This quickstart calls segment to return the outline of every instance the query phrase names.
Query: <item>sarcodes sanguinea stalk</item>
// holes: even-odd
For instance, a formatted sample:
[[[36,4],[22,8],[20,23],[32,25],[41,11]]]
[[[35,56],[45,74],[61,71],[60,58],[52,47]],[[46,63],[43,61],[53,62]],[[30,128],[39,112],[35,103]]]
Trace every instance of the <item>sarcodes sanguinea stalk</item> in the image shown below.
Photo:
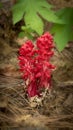
[[[28,79],[29,81],[29,82],[27,86],[27,90],[29,97],[32,97],[36,95],[40,96],[41,92],[41,88],[46,88],[50,89],[51,85],[51,77],[52,71],[55,67],[50,63],[50,58],[54,55],[54,51],[53,53],[52,48],[54,48],[54,43],[52,35],[48,32],[46,33],[38,38],[37,39],[35,45],[35,47],[33,43],[33,42],[29,40],[24,43],[19,50],[19,55],[18,60],[19,58],[19,63],[20,69],[23,74],[23,78],[25,81],[25,83]]]

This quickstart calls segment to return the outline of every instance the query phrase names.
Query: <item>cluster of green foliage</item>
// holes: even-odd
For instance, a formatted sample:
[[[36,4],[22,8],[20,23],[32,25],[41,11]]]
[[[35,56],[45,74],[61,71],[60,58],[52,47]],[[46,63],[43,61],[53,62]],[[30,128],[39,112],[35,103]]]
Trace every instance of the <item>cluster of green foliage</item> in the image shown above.
[[[62,51],[68,42],[69,41],[73,41],[73,8],[63,8],[65,9],[60,9],[60,10],[56,12],[56,15],[65,23],[61,25],[62,24],[57,24],[55,23],[52,28],[51,31],[54,35],[55,33],[54,39],[56,43],[57,47],[60,51]]]
[[[61,9],[57,11],[53,11],[52,9],[52,5],[51,5],[45,0],[30,0],[32,1],[26,0],[18,0],[16,4],[14,5],[12,9],[13,13],[13,23],[15,24],[21,20],[23,19],[24,21],[24,25],[21,27],[22,31],[20,32],[20,36],[22,36],[26,35],[32,37],[35,32],[39,35],[43,34],[45,25],[44,24],[44,20],[48,20],[46,21],[53,23],[53,25],[50,31],[53,35],[54,33],[54,39],[56,43],[58,50],[61,51],[63,50],[65,46],[68,42],[68,41],[73,40],[73,32],[72,28],[73,24],[73,8],[67,8]]]

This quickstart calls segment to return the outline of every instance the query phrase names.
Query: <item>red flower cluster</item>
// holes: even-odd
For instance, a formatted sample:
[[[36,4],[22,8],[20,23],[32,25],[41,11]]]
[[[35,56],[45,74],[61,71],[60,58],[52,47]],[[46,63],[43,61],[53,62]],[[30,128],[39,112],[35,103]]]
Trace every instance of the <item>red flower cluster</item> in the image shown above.
[[[50,88],[51,84],[51,73],[53,68],[54,70],[54,67],[49,61],[51,57],[54,53],[52,50],[52,49],[54,46],[53,42],[53,38],[50,33],[46,32],[48,33],[46,33],[37,39],[35,46],[32,42],[33,41],[28,41],[23,45],[22,46],[19,51],[20,56],[19,57],[19,62],[20,70],[22,71],[24,80],[26,81],[29,80],[29,81],[27,88],[28,94],[31,98],[32,97],[36,95],[40,95],[41,88],[46,88],[46,87]]]

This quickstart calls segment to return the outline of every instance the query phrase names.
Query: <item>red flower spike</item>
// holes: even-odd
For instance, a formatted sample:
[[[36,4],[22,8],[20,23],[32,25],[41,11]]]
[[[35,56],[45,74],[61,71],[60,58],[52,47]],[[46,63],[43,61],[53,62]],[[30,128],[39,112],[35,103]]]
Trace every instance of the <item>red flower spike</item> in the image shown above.
[[[51,77],[52,69],[56,68],[49,62],[49,61],[52,56],[53,56],[54,52],[52,50],[53,46],[54,48],[53,38],[51,34],[47,32],[48,33],[46,33],[37,39],[35,48],[32,42],[33,41],[28,41],[23,44],[19,51],[19,55],[21,56],[18,57],[19,61],[20,70],[21,70],[23,74],[23,78],[25,81],[25,83],[28,79],[29,81],[29,82],[27,86],[27,91],[29,96],[32,97],[36,95],[40,96],[40,91],[42,87],[46,88],[46,87],[50,88],[51,82]]]

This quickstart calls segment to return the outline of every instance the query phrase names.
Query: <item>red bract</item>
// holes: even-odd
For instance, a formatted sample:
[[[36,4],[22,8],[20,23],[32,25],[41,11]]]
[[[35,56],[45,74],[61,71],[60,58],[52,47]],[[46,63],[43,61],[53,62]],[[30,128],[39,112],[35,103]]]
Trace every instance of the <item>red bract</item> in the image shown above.
[[[32,42],[33,41],[28,41],[23,45],[22,46],[19,51],[20,56],[26,57],[23,59],[27,58],[29,58],[34,54],[32,54],[34,46]]]
[[[27,86],[27,91],[29,96],[31,97],[37,95],[38,95],[39,97],[41,88],[48,88],[46,87],[50,88],[51,86],[51,77],[52,69],[54,69],[54,67],[49,61],[52,56],[53,56],[54,52],[53,53],[52,49],[54,46],[53,42],[53,38],[50,33],[46,32],[48,33],[46,33],[37,39],[35,47],[32,42],[33,41],[28,41],[23,45],[22,46],[19,51],[19,62],[20,70],[22,71],[24,80],[25,80],[25,83],[28,79],[29,82]]]

